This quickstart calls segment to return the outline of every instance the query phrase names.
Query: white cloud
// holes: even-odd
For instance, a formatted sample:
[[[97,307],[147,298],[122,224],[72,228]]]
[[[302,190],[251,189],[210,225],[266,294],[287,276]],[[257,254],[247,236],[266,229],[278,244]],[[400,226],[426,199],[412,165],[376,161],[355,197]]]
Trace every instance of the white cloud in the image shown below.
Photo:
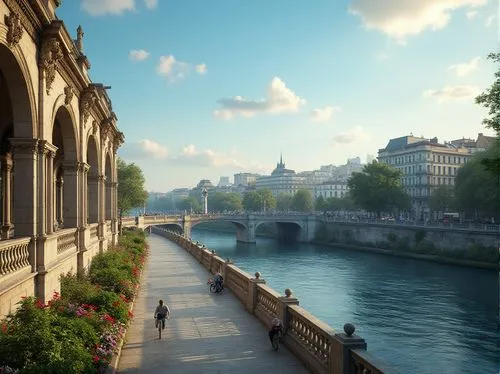
[[[469,62],[457,64],[452,65],[448,67],[448,70],[450,70],[454,72],[458,77],[463,77],[478,69],[479,63],[481,59],[480,57],[473,57]]]
[[[448,101],[456,101],[472,99],[480,93],[480,91],[477,87],[464,85],[457,85],[455,86],[447,86],[440,90],[435,90],[431,89],[427,90],[423,93],[423,97],[428,98],[435,98],[439,104]]]
[[[85,11],[94,16],[99,16],[104,15],[109,13],[112,14],[119,15],[127,11],[133,11],[135,8],[135,0],[82,0],[81,6]]]
[[[204,63],[203,63],[195,66],[196,72],[201,75],[206,74],[208,70],[207,67],[208,66]]]
[[[236,160],[233,154],[227,154],[213,151],[212,149],[199,150],[192,144],[184,146],[179,155],[171,159],[171,162],[175,164],[188,166],[207,167],[224,167],[229,166],[243,169],[244,165]]]
[[[268,88],[267,93],[265,98],[258,100],[252,100],[239,96],[231,98],[218,100],[218,102],[222,107],[222,109],[214,111],[214,115],[219,118],[227,120],[239,115],[246,117],[250,117],[256,114],[263,113],[272,113],[297,112],[306,101],[297,95],[290,89],[286,86],[285,82],[278,77],[274,77],[271,82]]]
[[[326,106],[323,108],[318,108],[313,110],[311,114],[310,118],[312,121],[321,122],[325,122],[331,119],[335,113],[340,112],[341,108],[337,106],[335,107],[330,106]]]
[[[478,11],[468,11],[466,14],[467,19],[471,20],[472,19],[476,17],[478,13]]]
[[[357,126],[352,129],[348,131],[340,133],[334,136],[332,140],[333,144],[351,144],[361,142],[365,142],[371,139],[370,134],[368,134],[361,126]]]
[[[144,3],[147,9],[155,9],[158,5],[158,0],[144,0]]]
[[[496,16],[495,15],[491,15],[486,19],[485,24],[486,27],[490,27],[493,23],[494,19],[495,21]]]
[[[150,53],[142,49],[139,50],[131,50],[129,54],[129,58],[134,61],[141,61],[145,60],[149,57]]]
[[[401,44],[405,44],[407,36],[416,35],[428,29],[433,30],[443,29],[449,23],[451,16],[451,12],[462,7],[477,7],[485,5],[488,0],[376,0],[352,0],[351,4],[349,8],[350,13],[357,15],[362,18],[365,28],[379,30]]]
[[[172,54],[167,56],[161,56],[160,61],[157,67],[158,74],[166,77],[170,80],[173,81],[177,79],[181,79],[187,76],[193,68],[193,64],[177,60]],[[201,64],[194,66],[195,70],[200,74],[203,74],[207,72],[207,66],[204,64]]]
[[[130,160],[149,160],[153,159],[158,160],[166,159],[169,155],[168,150],[166,147],[152,140],[144,139],[137,142],[131,143],[126,143],[122,151],[123,157]]]

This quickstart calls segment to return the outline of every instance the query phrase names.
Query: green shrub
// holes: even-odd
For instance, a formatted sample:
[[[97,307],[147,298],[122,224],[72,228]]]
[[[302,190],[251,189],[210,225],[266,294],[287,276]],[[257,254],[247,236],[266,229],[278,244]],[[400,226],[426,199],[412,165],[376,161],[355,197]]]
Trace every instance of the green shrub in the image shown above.
[[[101,291],[90,300],[89,299],[89,304],[96,305],[99,312],[104,312],[123,323],[127,322],[129,317],[128,312],[128,304],[123,301],[117,293],[106,291]]]

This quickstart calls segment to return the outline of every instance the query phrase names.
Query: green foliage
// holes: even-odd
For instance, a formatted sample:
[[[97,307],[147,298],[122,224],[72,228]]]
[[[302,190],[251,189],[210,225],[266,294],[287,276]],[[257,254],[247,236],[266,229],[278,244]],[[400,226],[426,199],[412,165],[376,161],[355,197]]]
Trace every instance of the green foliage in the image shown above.
[[[500,149],[500,140],[497,139],[493,146],[484,152],[478,153],[462,167],[458,171],[455,183],[455,194],[459,208],[466,213],[467,216],[477,218],[491,218],[500,219],[500,181],[499,177],[500,173],[494,173],[487,169],[484,161],[493,160],[498,156]]]
[[[326,199],[326,210],[330,211],[343,210],[349,210],[354,208],[354,203],[350,197],[349,195],[348,195],[343,198],[331,197],[330,197]]]
[[[19,309],[0,323],[0,366],[6,365],[19,369],[23,373],[41,373],[70,374],[95,373],[97,369],[105,368],[111,358],[116,346],[114,342],[123,337],[123,327],[118,321],[125,323],[129,320],[128,299],[121,288],[120,282],[124,280],[132,294],[138,281],[139,269],[143,266],[146,247],[145,236],[142,231],[125,231],[116,250],[105,253],[92,262],[89,276],[78,276],[69,274],[61,277],[61,296],[54,294],[54,298],[45,305],[34,298],[27,298],[21,301]],[[120,293],[105,290],[107,288]]]
[[[292,210],[300,212],[312,212],[314,208],[314,202],[313,197],[310,191],[305,189],[299,189],[293,197],[292,202]]]
[[[496,63],[497,69],[495,73],[495,80],[490,88],[488,89],[480,95],[476,97],[476,103],[481,105],[489,109],[490,118],[486,118],[482,121],[487,127],[493,129],[500,137],[500,53],[489,53],[488,58],[492,60]]]
[[[361,173],[353,173],[348,182],[351,196],[355,204],[368,211],[376,212],[379,216],[381,212],[391,212],[397,209],[405,210],[410,208],[410,198],[403,190],[401,186],[401,179],[402,173],[386,164],[374,162],[366,165]]]
[[[456,210],[456,203],[455,199],[453,186],[447,185],[440,185],[434,190],[433,190],[429,200],[429,206],[433,211],[442,212],[450,212]]]
[[[133,208],[143,206],[147,199],[148,195],[144,188],[145,179],[141,169],[133,163],[129,164],[119,158],[117,164],[118,180],[118,208],[124,213]]]
[[[243,200],[243,208],[247,211],[253,211],[255,212],[267,210],[271,210],[275,209],[276,205],[276,200],[269,189],[258,189],[260,190],[255,190],[245,193]]]
[[[289,194],[282,193],[278,195],[276,203],[276,207],[278,211],[288,211],[291,209],[293,196]]]
[[[184,210],[188,212],[199,213],[201,213],[203,209],[202,205],[195,197],[191,196],[190,196],[183,199],[177,204],[177,208],[181,210]]]
[[[216,192],[213,196],[209,196],[208,201],[209,210],[212,211],[222,212],[225,211],[239,211],[243,210],[242,198],[240,194],[232,193]]]
[[[315,210],[318,211],[323,211],[327,210],[328,206],[328,205],[325,198],[321,195],[317,198],[316,197],[315,206]]]

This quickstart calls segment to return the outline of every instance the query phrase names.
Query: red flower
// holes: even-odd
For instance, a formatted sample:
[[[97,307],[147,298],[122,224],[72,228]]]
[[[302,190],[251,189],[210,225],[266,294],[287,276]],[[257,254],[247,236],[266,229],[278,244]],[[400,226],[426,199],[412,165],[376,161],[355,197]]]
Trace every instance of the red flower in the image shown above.
[[[134,316],[133,312],[129,311],[128,310],[128,314],[129,318],[133,318]]]
[[[3,333],[7,334],[8,330],[8,327],[6,323],[4,323],[1,325],[1,329]]]
[[[95,363],[99,362],[100,359],[98,355],[94,355],[93,358],[93,362]]]

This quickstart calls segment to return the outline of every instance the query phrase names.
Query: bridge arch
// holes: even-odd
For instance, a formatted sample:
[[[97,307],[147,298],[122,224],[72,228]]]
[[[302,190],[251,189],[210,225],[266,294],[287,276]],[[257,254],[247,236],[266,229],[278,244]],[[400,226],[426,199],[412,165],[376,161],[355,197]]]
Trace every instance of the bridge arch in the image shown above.
[[[304,227],[302,223],[294,221],[287,221],[273,220],[271,221],[267,220],[265,221],[257,221],[254,228],[256,234],[258,229],[258,228],[264,224],[272,224],[276,225],[277,231],[277,239],[284,242],[289,243],[300,241],[302,241],[303,231],[304,233]]]

